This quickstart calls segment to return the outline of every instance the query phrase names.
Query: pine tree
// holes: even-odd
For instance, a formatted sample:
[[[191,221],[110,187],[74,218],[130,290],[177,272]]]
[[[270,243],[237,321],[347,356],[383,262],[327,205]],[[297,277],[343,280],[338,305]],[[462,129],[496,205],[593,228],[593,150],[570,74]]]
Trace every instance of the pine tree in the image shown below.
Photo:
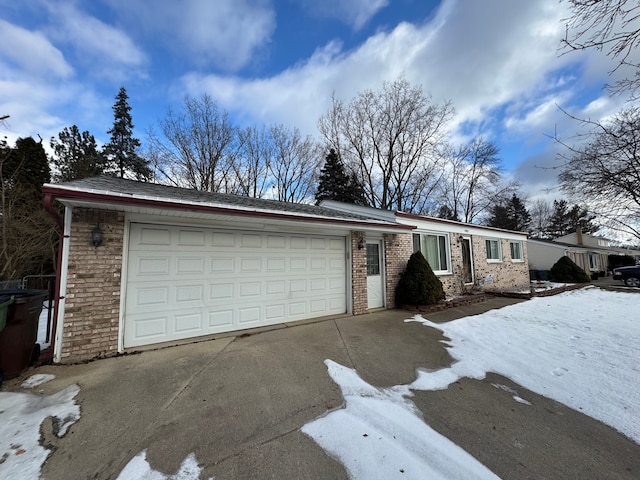
[[[111,135],[110,142],[104,146],[103,153],[110,164],[110,170],[114,173],[122,178],[129,175],[133,175],[138,180],[150,180],[152,176],[152,172],[149,166],[149,162],[138,155],[136,151],[140,146],[140,142],[137,138],[133,137],[133,127],[132,118],[130,113],[131,109],[128,103],[128,96],[124,87],[121,87],[116,97],[116,101],[113,107],[114,117],[114,122],[113,126],[107,133]]]
[[[439,209],[437,215],[438,219],[439,218],[456,221],[460,221],[459,217],[456,212],[453,211],[450,207],[446,205],[442,205]]]
[[[569,210],[567,200],[554,200],[553,205],[553,213],[549,222],[548,233],[551,238],[557,238],[575,232],[579,226],[583,233],[587,234],[596,232],[600,228],[592,223],[595,217],[589,215],[587,209],[576,204]]]
[[[325,164],[321,170],[319,181],[315,197],[317,205],[324,200],[331,200],[353,204],[366,205],[364,187],[355,174],[347,175],[339,156],[334,149],[331,149],[325,158]]]
[[[488,222],[489,226],[517,231],[526,231],[531,223],[531,216],[523,203],[517,195],[513,194],[512,198],[504,204],[495,204],[491,210],[491,216]]]
[[[59,139],[51,138],[50,145],[54,152],[53,163],[57,168],[57,172],[54,176],[56,181],[70,181],[99,175],[103,173],[105,166],[104,157],[98,150],[95,138],[88,131],[80,132],[77,126],[75,125],[69,128],[65,127],[58,135]]]

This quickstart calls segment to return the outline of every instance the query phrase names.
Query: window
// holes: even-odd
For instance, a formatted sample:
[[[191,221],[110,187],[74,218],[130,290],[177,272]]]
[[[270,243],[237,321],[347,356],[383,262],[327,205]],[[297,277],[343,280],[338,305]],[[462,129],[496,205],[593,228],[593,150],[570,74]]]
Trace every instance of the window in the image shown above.
[[[595,271],[599,270],[598,254],[589,252],[589,269]]]
[[[414,252],[420,251],[429,263],[434,273],[450,273],[450,264],[449,260],[450,256],[448,238],[448,234],[413,234]]]
[[[518,241],[514,241],[516,242],[510,242],[510,249],[511,257],[512,261],[523,261],[522,242]]]
[[[380,275],[380,265],[379,244],[366,243],[366,261],[367,275],[370,276],[376,275]]]
[[[502,261],[502,257],[500,241],[496,239],[487,239],[486,241],[487,261]]]

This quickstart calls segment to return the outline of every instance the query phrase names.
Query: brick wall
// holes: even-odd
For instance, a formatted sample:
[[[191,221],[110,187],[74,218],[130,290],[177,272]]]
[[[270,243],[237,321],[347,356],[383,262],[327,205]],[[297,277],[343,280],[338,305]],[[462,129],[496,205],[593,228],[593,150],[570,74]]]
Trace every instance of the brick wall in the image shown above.
[[[117,354],[119,319],[120,291],[124,227],[124,213],[82,208],[74,208],[72,218],[69,254],[67,289],[65,304],[61,362],[70,362]],[[101,246],[94,248],[91,239],[91,233],[98,223],[103,233],[103,241]]]
[[[352,314],[357,315],[366,313],[368,309],[367,288],[366,263],[366,248],[358,249],[359,242],[366,242],[366,236],[365,232],[355,231],[351,231],[351,256],[352,260],[351,264],[352,288]]]
[[[485,238],[487,237],[475,235],[471,237],[474,275],[474,285],[464,284],[462,270],[462,249],[456,235],[448,234],[451,259],[451,274],[438,275],[447,297],[454,297],[480,290],[502,290],[511,288],[528,287],[529,283],[529,276],[526,245],[526,241],[522,242],[523,257],[524,261],[518,262],[511,262],[509,240],[501,239],[501,243],[503,262],[487,262]]]
[[[413,251],[412,236],[409,232],[401,234],[384,234],[385,262],[385,267],[386,308],[395,308],[395,293],[396,287],[401,275],[406,269],[407,262]]]
[[[472,241],[475,267],[475,282],[480,285],[482,289],[489,291],[495,290],[516,289],[521,287],[528,288],[530,284],[526,245],[526,241],[522,241],[523,261],[514,262],[511,258],[509,241],[501,238],[502,262],[487,262],[485,237],[478,236],[474,236]]]

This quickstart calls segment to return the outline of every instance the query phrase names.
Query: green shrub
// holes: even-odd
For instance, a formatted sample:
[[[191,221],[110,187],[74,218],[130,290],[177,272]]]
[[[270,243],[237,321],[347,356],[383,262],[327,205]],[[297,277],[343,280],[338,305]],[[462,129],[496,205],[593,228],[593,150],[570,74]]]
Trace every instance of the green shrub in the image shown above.
[[[434,273],[425,257],[420,252],[416,252],[409,258],[405,272],[402,275],[396,288],[396,305],[423,305],[434,304],[441,300],[444,300],[445,296],[441,281],[437,277]]]
[[[583,269],[576,265],[568,256],[563,256],[551,267],[550,274],[550,280],[554,282],[579,283],[583,283],[590,282],[590,278]]]

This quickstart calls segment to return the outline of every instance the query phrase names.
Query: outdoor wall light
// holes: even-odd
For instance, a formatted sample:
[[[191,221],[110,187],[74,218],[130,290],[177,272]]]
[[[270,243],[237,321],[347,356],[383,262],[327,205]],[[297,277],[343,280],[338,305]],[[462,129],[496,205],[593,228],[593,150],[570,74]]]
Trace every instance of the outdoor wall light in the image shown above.
[[[361,250],[365,247],[365,240],[362,238],[361,238],[358,244],[358,249]]]
[[[102,244],[102,239],[103,233],[98,224],[92,231],[91,233],[91,237],[94,248],[96,248]]]
[[[458,243],[462,243],[464,239],[464,238],[461,234],[458,238]]]

